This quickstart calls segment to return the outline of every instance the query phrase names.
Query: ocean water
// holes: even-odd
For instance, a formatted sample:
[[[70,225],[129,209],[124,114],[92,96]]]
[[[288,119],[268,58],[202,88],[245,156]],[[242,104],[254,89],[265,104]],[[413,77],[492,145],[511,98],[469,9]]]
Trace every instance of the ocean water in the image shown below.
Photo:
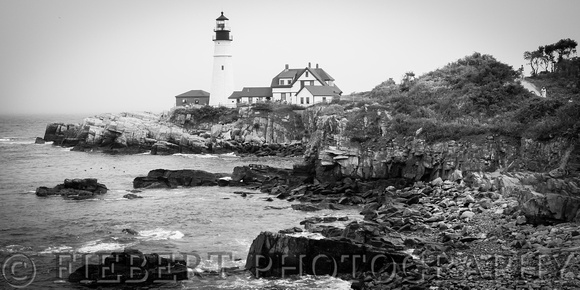
[[[290,168],[297,159],[268,158],[242,158],[232,155],[184,155],[158,156],[146,154],[130,155],[109,155],[98,153],[75,152],[49,144],[34,144],[35,137],[43,137],[46,125],[53,122],[80,123],[85,116],[75,115],[0,116],[0,261],[2,268],[0,279],[0,289],[28,284],[26,289],[79,289],[79,286],[66,282],[68,275],[66,267],[70,263],[73,271],[82,265],[82,255],[94,262],[98,261],[98,254],[132,248],[148,253],[182,256],[195,254],[202,259],[191,271],[218,270],[217,256],[208,254],[222,251],[233,258],[224,258],[224,267],[244,267],[246,256],[252,241],[262,231],[276,231],[298,225],[299,221],[312,216],[336,215],[341,216],[347,215],[354,219],[361,218],[356,210],[335,212],[330,210],[309,213],[291,210],[289,202],[275,199],[271,202],[264,201],[266,194],[257,193],[243,197],[232,192],[246,189],[230,187],[205,187],[145,190],[140,193],[142,199],[129,200],[121,197],[131,191],[134,177],[146,175],[152,169],[193,169],[231,173],[234,167],[253,163]],[[336,278],[306,276],[281,279],[256,279],[245,273],[226,277],[193,277],[189,280],[147,287],[152,289],[350,289],[350,283]],[[96,178],[110,190],[96,199],[77,201],[58,197],[40,198],[33,193],[38,186],[54,187],[67,178]],[[138,231],[138,235],[125,234],[123,228]],[[268,206],[284,208],[273,210]]]

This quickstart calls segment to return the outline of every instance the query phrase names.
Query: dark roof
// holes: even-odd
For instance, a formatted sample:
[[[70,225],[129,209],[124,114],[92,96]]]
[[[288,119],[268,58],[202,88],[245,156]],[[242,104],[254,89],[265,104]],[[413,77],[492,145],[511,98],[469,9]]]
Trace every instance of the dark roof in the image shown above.
[[[241,91],[235,91],[227,98],[230,99],[236,99],[241,97]]]
[[[271,87],[288,87],[292,86],[303,73],[308,70],[314,77],[322,83],[326,85],[326,81],[335,81],[332,77],[321,68],[308,68],[303,69],[285,69],[272,79]],[[293,78],[292,84],[288,85],[289,84],[280,85],[279,82],[280,78]]]
[[[220,21],[221,20],[229,20],[228,18],[224,16],[223,12],[221,12],[221,16],[219,16],[216,20]]]
[[[235,99],[243,97],[272,97],[272,89],[269,87],[245,87],[240,91],[234,91],[231,96],[227,99]]]
[[[209,98],[210,94],[208,92],[201,90],[191,90],[189,91],[184,93],[177,96],[175,97],[205,97]]]
[[[303,90],[304,89],[308,90],[313,96],[337,96],[340,94],[340,90],[336,87],[332,86],[304,86]],[[299,93],[302,89],[298,92]]]
[[[310,71],[319,76],[322,80],[327,81],[334,81],[334,78],[333,78],[327,73],[322,69],[320,68],[310,68]]]

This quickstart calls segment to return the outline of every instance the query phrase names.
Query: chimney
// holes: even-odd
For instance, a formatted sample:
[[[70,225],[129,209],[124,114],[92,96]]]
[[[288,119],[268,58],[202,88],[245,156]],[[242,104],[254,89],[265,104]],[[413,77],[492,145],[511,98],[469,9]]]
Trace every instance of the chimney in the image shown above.
[[[318,62],[316,65],[316,69],[320,68],[319,67]]]
[[[311,68],[311,63],[309,61],[308,66],[308,68]]]
[[[285,64],[285,69],[288,70],[289,69],[289,65],[287,64]]]

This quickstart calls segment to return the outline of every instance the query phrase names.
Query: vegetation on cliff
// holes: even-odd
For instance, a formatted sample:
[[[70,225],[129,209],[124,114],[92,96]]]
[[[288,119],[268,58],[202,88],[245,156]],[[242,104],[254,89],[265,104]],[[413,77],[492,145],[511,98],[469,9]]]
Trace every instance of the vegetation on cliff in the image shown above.
[[[400,84],[396,84],[392,79],[385,81],[366,94],[366,101],[360,101],[355,105],[365,109],[352,112],[348,126],[352,141],[364,142],[378,138],[386,140],[401,136],[418,136],[431,142],[462,138],[475,135],[494,134],[543,140],[566,136],[577,136],[580,131],[580,107],[578,95],[578,85],[571,81],[579,78],[577,74],[563,69],[543,74],[530,79],[533,82],[541,82],[555,94],[549,98],[539,98],[521,86],[518,79],[519,73],[510,66],[497,61],[493,56],[475,53],[427,74],[415,78],[414,73],[407,73]]]
[[[199,124],[202,123],[228,123],[235,122],[238,118],[238,111],[236,108],[218,107],[207,106],[197,107],[177,107],[172,110],[169,115],[169,119],[171,122],[178,123],[177,119],[179,115],[190,115],[189,121]]]

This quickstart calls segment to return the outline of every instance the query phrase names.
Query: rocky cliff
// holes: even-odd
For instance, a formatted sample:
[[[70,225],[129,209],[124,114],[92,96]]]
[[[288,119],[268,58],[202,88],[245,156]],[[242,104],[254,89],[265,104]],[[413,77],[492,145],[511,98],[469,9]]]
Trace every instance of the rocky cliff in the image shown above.
[[[486,135],[470,136],[461,140],[452,140],[441,142],[427,143],[422,137],[421,128],[413,136],[403,137],[390,135],[390,131],[396,122],[390,115],[388,110],[366,105],[360,108],[345,109],[341,106],[332,105],[325,107],[313,107],[305,111],[303,117],[306,130],[310,135],[306,153],[315,164],[317,177],[324,180],[339,180],[345,177],[367,179],[404,178],[417,181],[421,180],[426,181],[440,177],[444,179],[459,179],[458,174],[473,172],[486,172],[516,170],[548,171],[564,165],[563,169],[573,175],[578,173],[580,168],[580,147],[572,139],[560,138],[543,142],[523,138],[495,135]]]
[[[82,124],[68,124],[58,123],[48,124],[44,137],[45,141],[54,141],[54,144],[69,147],[82,151],[98,150],[113,153],[136,153],[149,151],[153,154],[198,153],[218,153],[235,152],[243,154],[250,153],[261,156],[271,155],[284,156],[293,156],[302,155],[303,151],[302,140],[302,129],[299,115],[291,111],[283,113],[277,112],[254,111],[247,109],[240,113],[241,118],[234,122],[227,124],[213,123],[193,124],[189,121],[191,116],[178,114],[172,118],[149,113],[134,113],[106,114],[85,118]]]

